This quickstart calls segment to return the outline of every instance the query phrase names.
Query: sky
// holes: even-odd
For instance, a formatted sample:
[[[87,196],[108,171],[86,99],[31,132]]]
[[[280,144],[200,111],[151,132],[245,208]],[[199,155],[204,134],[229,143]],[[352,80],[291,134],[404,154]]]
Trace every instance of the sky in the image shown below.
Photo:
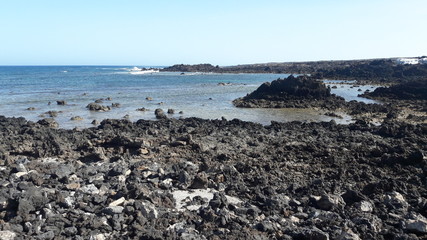
[[[175,64],[186,64],[209,63],[222,66],[252,63],[328,60],[341,60],[394,57],[410,57],[427,55],[427,0],[271,0],[168,0],[89,0],[60,1],[56,0],[0,0],[0,65],[124,65],[167,66]]]

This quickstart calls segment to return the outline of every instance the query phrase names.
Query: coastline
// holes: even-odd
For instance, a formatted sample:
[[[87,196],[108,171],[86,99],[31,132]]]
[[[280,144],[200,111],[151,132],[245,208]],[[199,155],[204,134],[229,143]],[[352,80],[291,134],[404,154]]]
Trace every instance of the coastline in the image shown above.
[[[155,106],[156,110],[138,109],[143,113],[148,113],[159,120],[106,119],[89,128],[62,129],[58,127],[53,118],[62,112],[45,112],[51,117],[34,122],[21,118],[0,117],[0,225],[0,235],[18,237],[75,238],[226,239],[258,238],[263,239],[356,239],[422,238],[427,234],[427,191],[424,184],[427,180],[427,132],[426,101],[413,94],[412,85],[406,83],[383,90],[374,91],[376,98],[383,99],[383,105],[348,102],[331,94],[331,89],[308,76],[291,77],[287,79],[301,79],[304,83],[288,90],[289,96],[280,91],[254,92],[253,97],[267,98],[265,107],[277,106],[271,100],[292,101],[293,107],[306,106],[318,113],[324,101],[328,103],[322,114],[336,118],[337,111],[351,111],[355,121],[340,125],[334,120],[318,122],[294,121],[263,124],[239,120],[188,118],[172,110],[159,111],[166,105],[156,104],[149,96],[142,100]],[[127,103],[105,96],[85,104],[85,111],[101,116]],[[214,81],[210,86],[223,91],[232,87],[246,86]],[[51,104],[58,108],[76,107],[55,95],[59,99]],[[400,92],[412,97],[406,100],[399,99]],[[390,96],[398,97],[390,101]]]

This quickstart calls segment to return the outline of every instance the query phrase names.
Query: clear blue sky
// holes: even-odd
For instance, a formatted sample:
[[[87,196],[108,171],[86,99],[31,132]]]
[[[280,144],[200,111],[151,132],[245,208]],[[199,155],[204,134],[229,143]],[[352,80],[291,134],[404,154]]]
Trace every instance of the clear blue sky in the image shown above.
[[[170,65],[178,63],[209,63],[221,65],[231,65],[247,63],[326,60],[416,56],[427,55],[427,0],[276,0],[217,0],[213,1],[195,0],[152,0],[148,1],[136,0],[74,0],[70,1],[52,0],[0,0],[0,65]]]

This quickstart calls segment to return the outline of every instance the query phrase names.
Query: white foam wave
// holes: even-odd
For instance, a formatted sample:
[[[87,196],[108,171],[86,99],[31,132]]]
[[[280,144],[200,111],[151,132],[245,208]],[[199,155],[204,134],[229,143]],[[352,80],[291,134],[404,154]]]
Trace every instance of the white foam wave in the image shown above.
[[[148,74],[157,73],[160,71],[158,70],[151,69],[147,70],[142,70],[130,71],[130,74],[139,75],[144,74]]]

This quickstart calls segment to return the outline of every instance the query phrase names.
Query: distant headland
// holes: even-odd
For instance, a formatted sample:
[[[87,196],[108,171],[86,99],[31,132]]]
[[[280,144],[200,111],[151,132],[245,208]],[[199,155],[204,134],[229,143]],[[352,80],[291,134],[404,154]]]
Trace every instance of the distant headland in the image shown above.
[[[209,64],[199,64],[193,65],[179,64],[164,68],[160,71],[171,72],[202,72],[225,73],[276,73],[299,74],[308,74],[320,79],[324,78],[333,79],[343,79],[364,80],[385,82],[394,81],[400,81],[410,79],[416,79],[423,76],[427,76],[427,56],[422,57],[400,58],[389,58],[373,59],[351,60],[323,61],[291,62],[273,63],[264,63],[237,65],[233,66],[221,66]]]

